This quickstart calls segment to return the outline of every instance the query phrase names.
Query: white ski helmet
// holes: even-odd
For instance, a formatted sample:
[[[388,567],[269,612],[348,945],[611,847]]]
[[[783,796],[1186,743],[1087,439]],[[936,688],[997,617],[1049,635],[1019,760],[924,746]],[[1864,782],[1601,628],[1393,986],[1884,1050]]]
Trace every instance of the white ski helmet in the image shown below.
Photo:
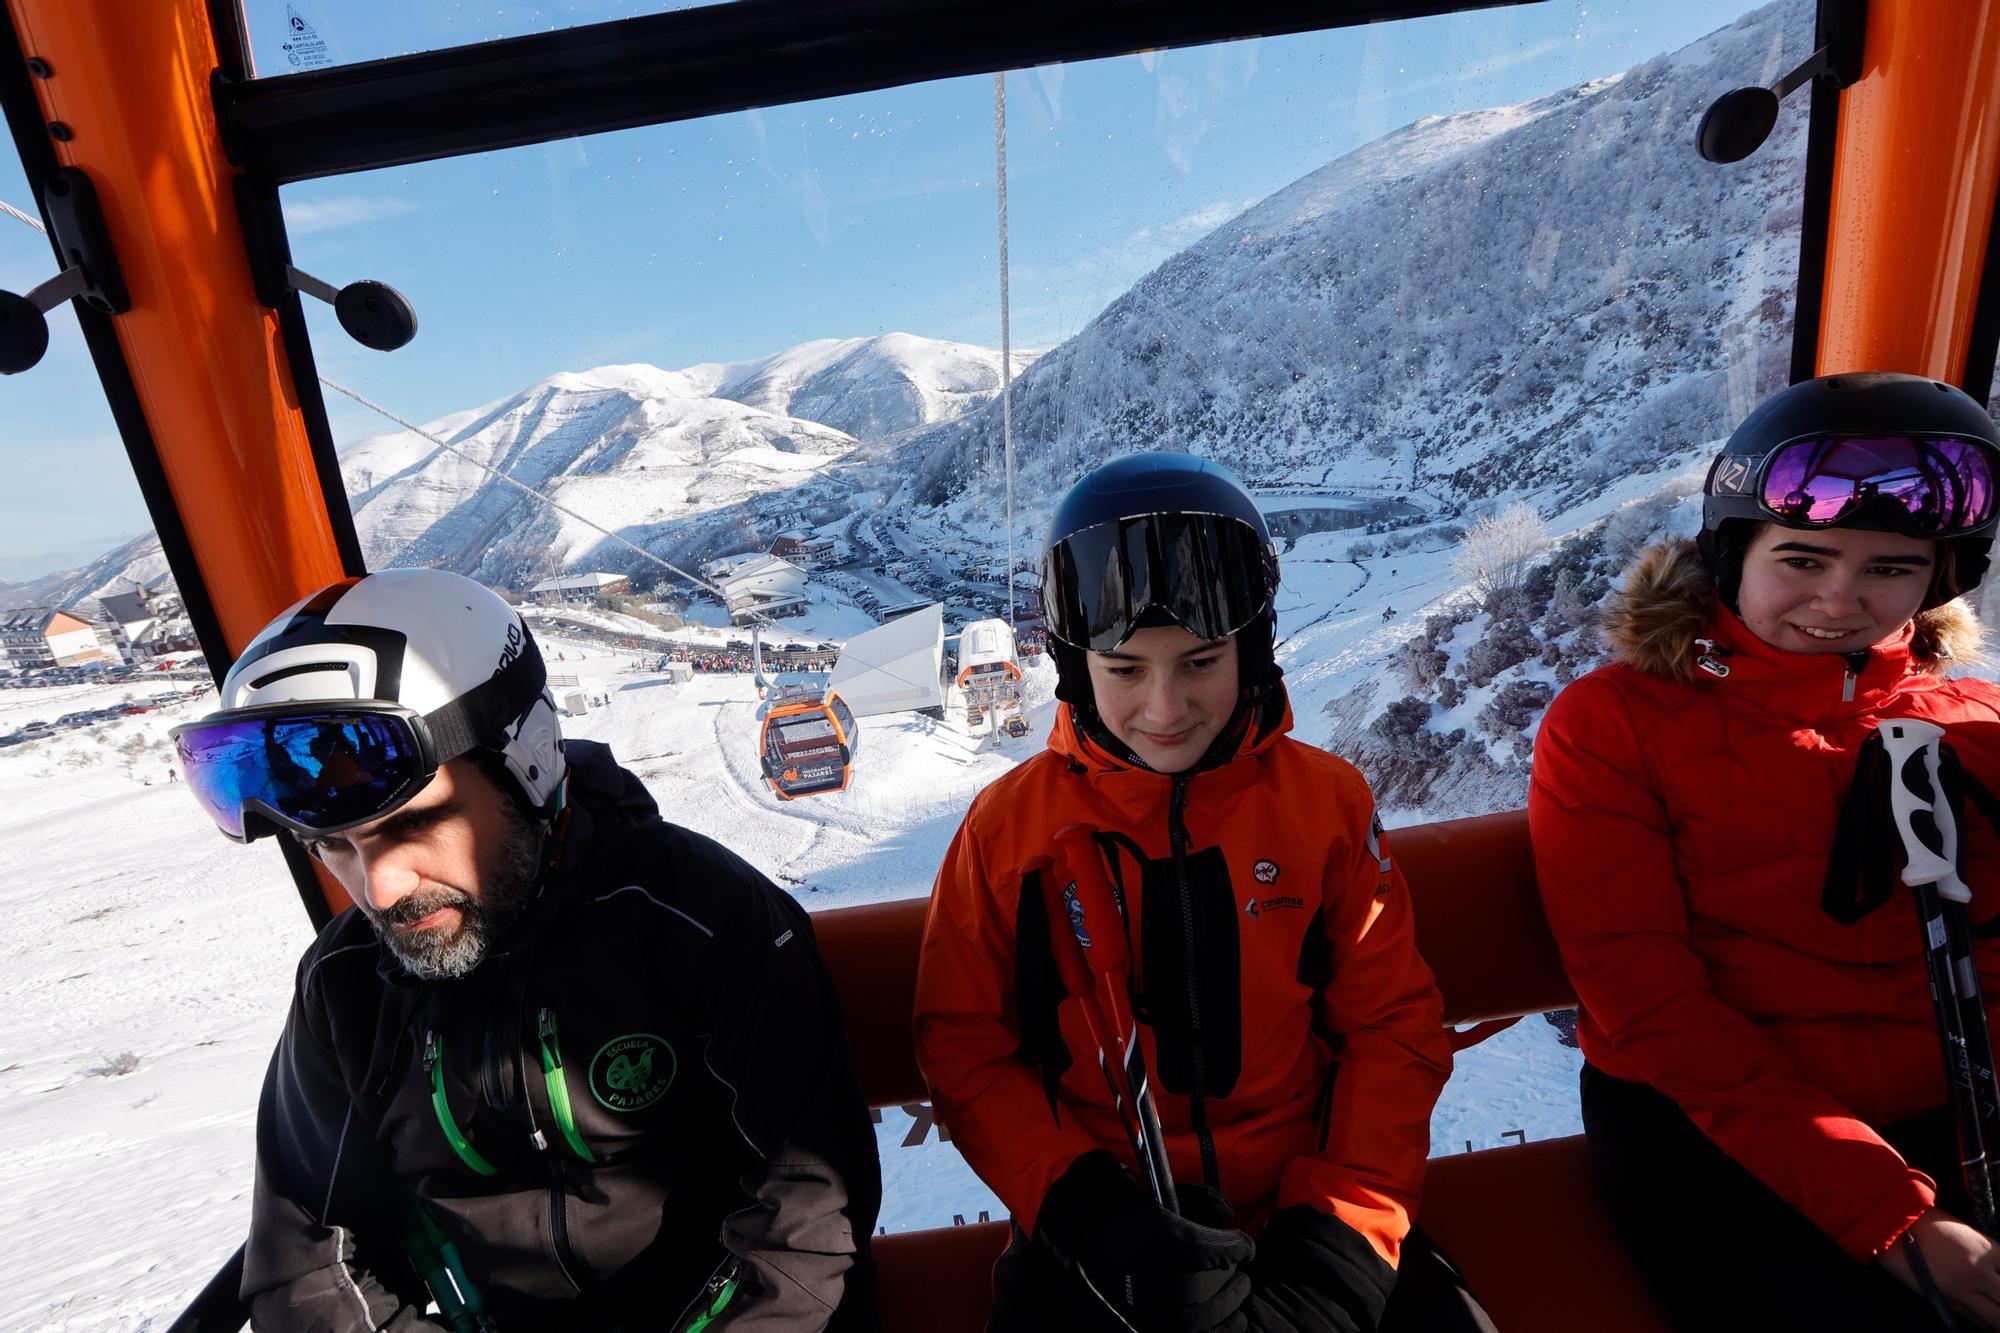
[[[334,583],[289,608],[264,627],[230,668],[219,690],[224,712],[284,704],[377,701],[409,710],[427,721],[435,764],[480,749],[498,755],[529,808],[545,818],[556,810],[566,770],[559,722],[539,650],[520,615],[489,588],[459,574],[432,569],[390,569]]]

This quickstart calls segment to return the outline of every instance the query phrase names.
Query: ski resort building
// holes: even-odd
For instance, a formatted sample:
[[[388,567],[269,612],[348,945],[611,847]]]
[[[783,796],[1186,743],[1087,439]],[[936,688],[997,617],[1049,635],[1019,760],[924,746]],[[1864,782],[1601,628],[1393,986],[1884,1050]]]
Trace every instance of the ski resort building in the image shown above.
[[[809,570],[816,564],[823,564],[835,559],[835,543],[833,539],[819,534],[808,528],[795,528],[782,533],[772,540],[768,553],[789,560]]]
[[[43,608],[35,608],[0,613],[0,646],[10,665],[18,669],[41,669],[118,659],[115,651],[106,651],[92,622],[71,611]]]
[[[564,601],[589,601],[603,595],[630,593],[631,587],[629,576],[600,573],[565,574],[536,584],[529,589],[530,595],[540,600],[557,599]]]
[[[771,554],[754,554],[726,564],[711,566],[712,575],[724,596],[733,625],[748,624],[760,617],[780,617],[802,614],[806,606],[806,571],[790,561]]]

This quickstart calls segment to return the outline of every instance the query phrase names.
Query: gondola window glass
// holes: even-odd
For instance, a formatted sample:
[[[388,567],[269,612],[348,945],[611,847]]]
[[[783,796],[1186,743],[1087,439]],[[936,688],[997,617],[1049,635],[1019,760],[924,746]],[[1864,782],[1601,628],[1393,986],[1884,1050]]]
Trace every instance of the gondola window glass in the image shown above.
[[[1622,561],[1648,537],[1689,528],[1701,459],[1789,369],[1807,105],[1796,96],[1759,154],[1730,168],[1698,159],[1692,129],[1719,91],[1773,80],[1809,51],[1810,0],[1715,1],[1642,16],[1531,6],[1037,68],[1005,78],[1010,401],[1003,412],[995,81],[965,78],[304,183],[283,192],[298,262],[333,283],[376,277],[407,293],[421,318],[417,341],[390,356],[357,347],[318,302],[307,307],[358,529],[371,564],[443,564],[533,598],[574,577],[545,624],[563,664],[607,653],[692,658],[695,689],[648,694],[666,760],[648,775],[690,823],[720,837],[765,839],[787,875],[828,895],[925,893],[941,842],[891,864],[872,851],[883,833],[945,818],[1019,757],[1002,742],[1015,711],[1046,736],[1047,673],[958,731],[976,754],[947,758],[911,718],[960,717],[954,683],[919,680],[947,651],[901,641],[868,667],[914,712],[858,719],[869,740],[848,793],[813,807],[843,835],[812,834],[759,780],[753,629],[776,670],[812,664],[778,651],[788,639],[847,645],[871,625],[941,603],[947,636],[985,616],[1012,617],[1034,658],[1038,535],[1055,498],[1092,463],[1139,448],[1191,449],[1224,461],[1258,492],[1284,549],[1280,631],[1299,735],[1360,761],[1393,820],[1519,807],[1537,715],[1554,688],[1595,661],[1594,610]],[[1468,529],[1504,516],[1532,559],[1520,606],[1501,616],[1473,606],[1480,574],[1460,559]],[[609,579],[616,629],[573,601]],[[400,429],[345,390],[430,427],[430,439]],[[577,719],[582,732],[626,725],[613,709]],[[490,467],[557,500],[552,508],[482,470]],[[707,799],[724,781],[745,801]]]
[[[48,312],[49,347],[33,369],[0,380],[0,465],[7,483],[0,487],[0,608],[48,610],[71,606],[97,592],[130,593],[165,576],[165,564],[148,532],[148,515],[89,353],[68,302]],[[16,156],[0,154],[0,289],[23,295],[58,272],[54,251],[39,227],[39,211]],[[0,646],[0,679],[43,657],[18,639]],[[0,738],[14,732],[19,724],[0,712]],[[85,620],[97,621],[95,601],[74,608]],[[79,658],[90,650],[81,646],[74,652],[51,652],[50,657]],[[120,653],[115,641],[95,645],[107,657]]]

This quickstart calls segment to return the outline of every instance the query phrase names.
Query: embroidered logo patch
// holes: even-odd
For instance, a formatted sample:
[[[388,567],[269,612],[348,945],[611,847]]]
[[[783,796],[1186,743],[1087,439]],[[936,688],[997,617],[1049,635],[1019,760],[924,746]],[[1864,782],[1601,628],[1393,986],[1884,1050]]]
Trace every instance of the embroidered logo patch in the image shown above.
[[[1294,896],[1275,896],[1261,899],[1252,898],[1245,908],[1246,915],[1255,919],[1268,912],[1290,909],[1302,909],[1304,904],[1301,898]]]
[[[671,1087],[677,1071],[677,1059],[671,1046],[663,1039],[650,1033],[632,1033],[607,1041],[594,1056],[589,1071],[590,1088],[597,1101],[611,1111],[625,1113],[640,1111],[658,1101]]]
[[[1276,884],[1281,870],[1275,862],[1266,859],[1257,861],[1253,867],[1253,876],[1258,883],[1268,885]]]

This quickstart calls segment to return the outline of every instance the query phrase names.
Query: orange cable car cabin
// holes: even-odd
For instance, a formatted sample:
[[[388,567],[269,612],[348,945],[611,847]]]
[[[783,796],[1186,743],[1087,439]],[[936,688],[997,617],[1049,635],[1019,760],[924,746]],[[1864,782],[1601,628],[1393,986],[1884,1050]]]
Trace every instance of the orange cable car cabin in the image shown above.
[[[1255,0],[1232,4],[1028,1],[993,23],[986,12],[916,0],[718,4],[275,76],[254,68],[244,14],[263,0],[7,0],[0,32],[0,99],[58,268],[80,268],[92,294],[71,303],[145,502],[212,671],[218,678],[262,621],[312,588],[366,569],[327,410],[280,191],[297,183],[439,162],[581,136],[1005,70],[1036,70],[1052,106],[1058,63],[1390,21],[1507,5],[1389,0],[1346,6]],[[1789,375],[1892,368],[1947,379],[1986,399],[2000,333],[2000,277],[1993,223],[2000,178],[2000,0],[1820,0],[1813,40],[1846,51],[1846,73],[1811,84]],[[1667,1327],[1608,1225],[1579,1136],[1434,1157],[1420,1221],[1456,1260],[1502,1330],[1653,1330]],[[1574,1004],[1536,895],[1525,816],[1514,812],[1400,828],[1392,836],[1415,898],[1419,938],[1462,1048],[1516,1019]],[[841,993],[866,1094],[877,1108],[923,1102],[927,1094],[911,1053],[910,1010],[925,900],[917,898],[817,912],[815,928]],[[883,1325],[895,1332],[981,1328],[1005,1221],[880,1234],[875,1241]],[[758,731],[762,774],[782,801],[853,782],[855,722],[837,695],[773,705]],[[239,1328],[240,1255],[191,1299],[175,1331]],[[315,928],[348,903],[289,840],[278,839]],[[1693,153],[1691,121],[1644,146],[1654,156]],[[1532,235],[1531,269],[1562,242]],[[73,195],[81,178],[95,202],[82,222]]]
[[[762,773],[774,796],[787,801],[806,796],[844,792],[851,782],[859,746],[859,734],[854,715],[840,695],[819,683],[802,697],[786,697],[783,687],[774,685],[760,729],[759,740]]]

